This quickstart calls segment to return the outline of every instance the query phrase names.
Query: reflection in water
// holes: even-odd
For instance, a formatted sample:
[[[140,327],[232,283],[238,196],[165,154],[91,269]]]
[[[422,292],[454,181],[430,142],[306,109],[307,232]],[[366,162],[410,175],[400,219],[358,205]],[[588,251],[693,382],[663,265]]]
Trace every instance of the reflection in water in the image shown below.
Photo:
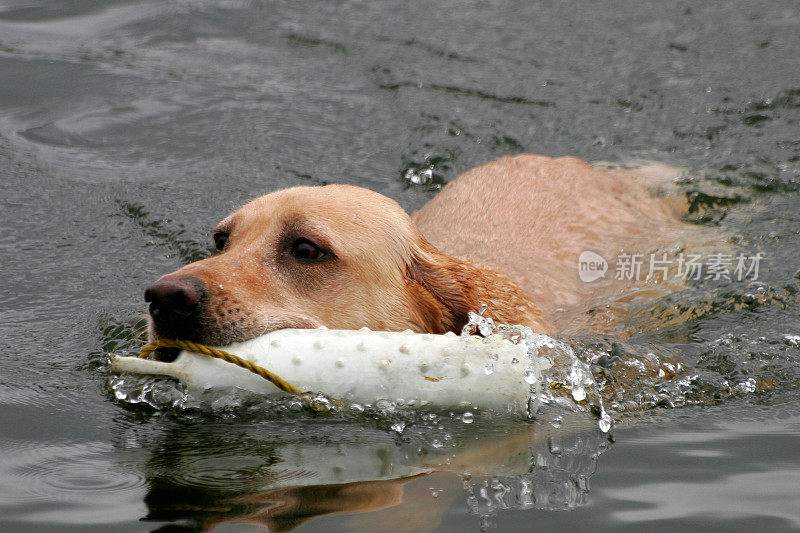
[[[612,441],[608,435],[595,430],[573,431],[561,428],[544,431],[548,438],[538,441],[528,450],[530,463],[528,473],[516,475],[503,475],[471,479],[464,484],[468,494],[467,503],[471,513],[482,516],[491,516],[499,510],[520,509],[565,510],[585,504],[589,489],[589,479],[595,471],[597,457],[606,450]]]
[[[227,521],[263,524],[273,531],[290,530],[313,518],[338,513],[362,513],[391,508],[403,503],[406,483],[435,472],[447,472],[462,477],[463,499],[469,512],[484,518],[506,509],[568,509],[584,504],[597,457],[610,446],[610,439],[587,415],[543,415],[530,424],[479,413],[466,425],[462,413],[408,415],[403,432],[381,427],[386,421],[370,416],[371,423],[350,415],[320,417],[307,412],[288,420],[270,420],[244,426],[240,420],[224,423],[210,417],[177,425],[157,442],[143,444],[151,453],[145,472],[149,487],[145,500],[148,520],[178,524],[190,529],[211,529]],[[449,507],[451,498],[441,498],[435,490],[417,502],[417,511],[434,522]]]

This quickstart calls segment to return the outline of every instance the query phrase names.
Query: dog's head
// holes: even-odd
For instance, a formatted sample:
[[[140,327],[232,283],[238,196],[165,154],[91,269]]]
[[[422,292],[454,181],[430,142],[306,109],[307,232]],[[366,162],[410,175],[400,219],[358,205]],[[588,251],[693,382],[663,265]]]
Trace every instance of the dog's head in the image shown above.
[[[246,340],[277,329],[326,327],[340,329],[409,330],[438,333],[461,329],[467,313],[480,305],[470,291],[471,281],[462,264],[440,252],[427,242],[402,208],[391,199],[363,188],[341,185],[285,189],[257,198],[223,220],[213,231],[216,251],[211,257],[188,265],[165,276],[146,289],[145,300],[150,303],[151,337],[178,338],[218,346]]]

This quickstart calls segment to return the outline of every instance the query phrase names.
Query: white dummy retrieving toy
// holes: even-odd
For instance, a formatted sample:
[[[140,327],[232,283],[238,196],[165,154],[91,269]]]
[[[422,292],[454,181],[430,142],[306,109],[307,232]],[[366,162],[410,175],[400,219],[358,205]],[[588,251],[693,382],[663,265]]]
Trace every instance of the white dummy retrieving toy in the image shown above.
[[[542,379],[542,372],[553,364],[547,357],[538,357],[531,338],[516,344],[496,333],[486,336],[417,334],[412,332],[380,332],[368,330],[332,330],[320,329],[282,329],[248,341],[225,346],[224,350],[270,371],[302,391],[321,393],[329,397],[363,404],[371,404],[383,400],[411,405],[445,407],[465,406],[519,412],[535,410]],[[233,364],[202,354],[182,351],[172,363],[132,357],[113,357],[111,371],[172,376],[184,383],[190,390],[232,387],[268,394],[281,392],[275,385],[260,376]],[[533,333],[535,338],[550,339]]]

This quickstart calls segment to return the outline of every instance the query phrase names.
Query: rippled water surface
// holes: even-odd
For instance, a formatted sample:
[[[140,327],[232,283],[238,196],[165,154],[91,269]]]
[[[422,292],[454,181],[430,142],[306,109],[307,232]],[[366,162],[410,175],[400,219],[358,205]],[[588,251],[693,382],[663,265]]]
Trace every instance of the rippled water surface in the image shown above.
[[[327,1],[312,4],[226,0],[189,2],[0,1],[0,266],[6,285],[0,297],[0,528],[6,531],[146,531],[160,528],[246,530],[258,523],[274,530],[478,530],[551,530],[800,529],[800,9],[796,2],[458,2],[454,3]],[[616,426],[604,434],[590,414],[550,408],[531,423],[486,412],[408,412],[393,406],[321,410],[240,395],[211,397],[179,408],[164,408],[181,392],[164,380],[127,383],[127,392],[162,408],[122,400],[109,388],[106,355],[141,347],[142,289],[161,274],[208,254],[209,230],[224,214],[258,193],[292,185],[346,182],[373,188],[414,211],[457,174],[500,156],[524,151],[627,164],[645,158],[684,168],[678,185],[690,202],[689,221],[724,231],[733,250],[764,254],[758,281],[704,280],[635,310],[631,339],[584,338],[573,345],[602,383]],[[686,371],[676,380],[635,376],[619,365],[635,354],[646,367],[649,355],[682,358]]]

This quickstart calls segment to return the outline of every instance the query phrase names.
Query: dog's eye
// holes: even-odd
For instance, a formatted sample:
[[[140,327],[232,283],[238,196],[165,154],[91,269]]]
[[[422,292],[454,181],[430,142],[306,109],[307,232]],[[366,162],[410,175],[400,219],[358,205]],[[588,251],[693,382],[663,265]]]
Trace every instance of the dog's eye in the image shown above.
[[[314,243],[304,238],[300,238],[292,242],[290,250],[292,257],[302,262],[316,262],[324,260],[328,258],[329,254]]]
[[[217,232],[213,234],[214,245],[217,252],[222,252],[226,245],[228,240],[229,234],[224,232]]]

